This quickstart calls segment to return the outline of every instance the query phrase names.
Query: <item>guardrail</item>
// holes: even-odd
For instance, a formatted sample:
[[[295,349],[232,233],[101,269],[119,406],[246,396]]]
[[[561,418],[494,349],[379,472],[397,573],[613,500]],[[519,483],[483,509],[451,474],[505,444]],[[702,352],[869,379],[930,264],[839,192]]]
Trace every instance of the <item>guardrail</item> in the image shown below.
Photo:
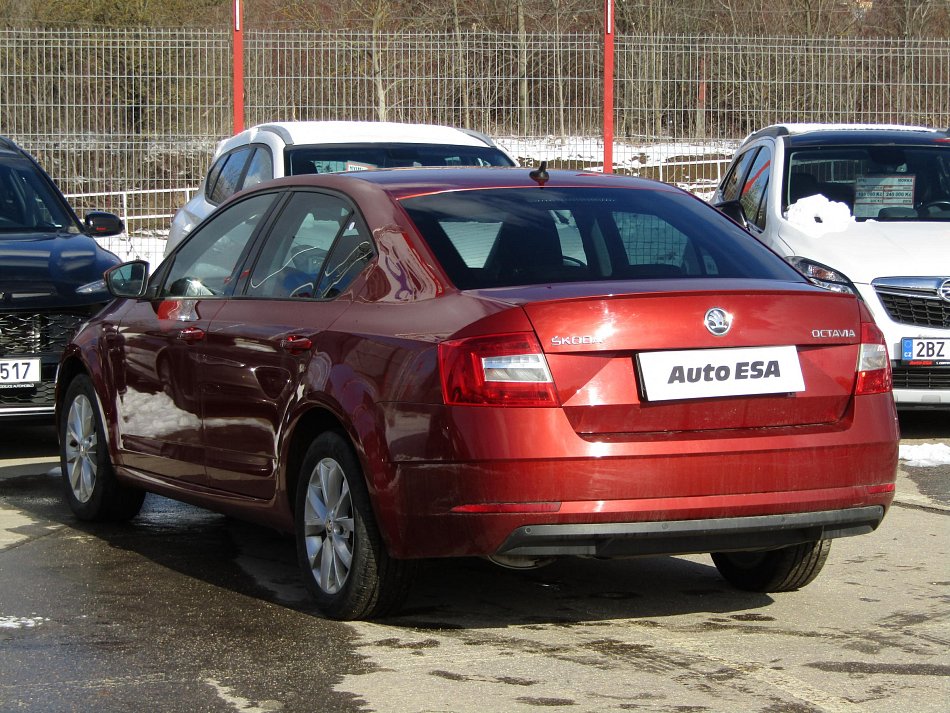
[[[166,230],[169,222],[179,207],[188,201],[197,191],[199,187],[178,187],[174,188],[88,192],[65,194],[79,214],[92,210],[105,210],[115,213],[125,222],[129,234],[134,235],[141,230],[147,230],[149,235]],[[672,183],[694,193],[704,193],[717,186],[730,159],[726,158],[708,159],[697,158],[677,161],[659,161],[633,170],[620,164],[614,169],[619,173],[633,173]],[[159,221],[166,223],[159,226],[153,224]],[[141,225],[150,222],[154,225]]]
[[[178,187],[165,189],[149,189],[74,193],[66,194],[66,197],[80,215],[90,210],[104,210],[115,213],[122,219],[129,234],[133,234],[137,231],[132,226],[136,223],[162,221],[166,223],[163,229],[167,230],[167,222],[171,220],[178,208],[189,200],[197,191],[198,187]],[[159,230],[163,228],[151,228]]]
[[[194,187],[178,187],[178,188],[88,192],[65,194],[80,216],[91,210],[103,210],[115,213],[124,221],[127,230],[121,235],[97,238],[97,242],[106,249],[116,254],[123,261],[141,259],[147,260],[154,268],[163,258],[169,224],[176,210],[193,196],[198,189]]]
[[[145,259],[156,266],[163,256],[169,223],[177,209],[195,194],[199,187],[179,187],[175,188],[74,193],[65,195],[80,215],[90,210],[107,210],[119,216],[127,226],[123,235],[97,239],[101,245],[125,260]],[[707,159],[697,158],[678,161],[659,161],[634,169],[618,166],[617,173],[631,173],[673,183],[703,198],[711,194],[720,181],[730,158]]]

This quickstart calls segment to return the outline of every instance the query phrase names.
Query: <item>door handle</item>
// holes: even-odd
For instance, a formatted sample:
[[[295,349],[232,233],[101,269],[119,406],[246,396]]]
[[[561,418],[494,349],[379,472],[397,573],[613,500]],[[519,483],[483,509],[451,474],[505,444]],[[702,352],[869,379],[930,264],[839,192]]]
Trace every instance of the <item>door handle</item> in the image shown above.
[[[203,340],[205,337],[205,332],[203,329],[196,327],[187,327],[179,332],[178,338],[190,344]]]
[[[289,335],[288,337],[281,339],[280,344],[281,348],[294,354],[298,354],[311,349],[313,345],[311,339],[297,335]]]

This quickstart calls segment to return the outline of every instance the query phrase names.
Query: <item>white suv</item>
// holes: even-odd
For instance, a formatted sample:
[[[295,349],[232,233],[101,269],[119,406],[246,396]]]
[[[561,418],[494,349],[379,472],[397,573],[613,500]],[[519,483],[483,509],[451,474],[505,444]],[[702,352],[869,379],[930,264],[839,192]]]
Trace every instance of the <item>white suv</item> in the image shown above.
[[[317,121],[267,123],[252,127],[218,144],[210,169],[196,195],[176,213],[172,222],[165,250],[165,256],[219,204],[234,193],[264,181],[291,175],[360,170],[377,168],[424,166],[511,166],[517,163],[485,134],[446,126],[383,122]]]
[[[888,340],[894,375],[894,393],[899,407],[936,407],[950,409],[950,132],[920,127],[796,124],[770,126],[748,136],[741,145],[711,201],[815,282],[833,290],[855,292],[865,301]]]

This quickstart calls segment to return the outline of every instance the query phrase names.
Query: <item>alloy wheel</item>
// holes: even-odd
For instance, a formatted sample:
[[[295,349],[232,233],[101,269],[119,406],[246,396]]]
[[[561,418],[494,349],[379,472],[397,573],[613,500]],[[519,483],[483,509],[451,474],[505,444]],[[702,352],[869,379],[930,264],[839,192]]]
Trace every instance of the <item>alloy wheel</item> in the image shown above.
[[[304,515],[304,537],[308,561],[315,581],[322,591],[332,595],[339,592],[345,584],[352,564],[354,548],[354,523],[352,502],[349,485],[343,468],[335,459],[327,457],[318,462],[309,479]]]
[[[66,422],[65,454],[66,466],[70,487],[75,498],[81,503],[87,503],[92,496],[96,483],[98,472],[98,441],[94,408],[87,395],[79,394],[71,403]]]

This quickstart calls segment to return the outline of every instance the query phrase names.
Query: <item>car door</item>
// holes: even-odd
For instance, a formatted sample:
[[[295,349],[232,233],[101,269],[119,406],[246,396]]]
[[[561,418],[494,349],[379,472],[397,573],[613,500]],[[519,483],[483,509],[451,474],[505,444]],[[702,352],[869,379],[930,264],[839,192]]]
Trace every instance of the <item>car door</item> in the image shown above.
[[[278,448],[293,403],[302,397],[300,383],[310,371],[310,379],[317,382],[329,375],[329,366],[337,357],[334,344],[327,339],[325,332],[350,303],[338,298],[374,255],[371,238],[349,201],[340,196],[316,191],[299,191],[292,194],[262,241],[249,275],[239,288],[240,294],[226,301],[216,314],[204,344],[206,359],[201,368],[204,433],[210,487],[255,498],[271,498],[275,492]]]
[[[132,304],[120,320],[117,347],[120,353],[116,382],[125,386],[117,396],[118,451],[122,464],[157,476],[192,483],[206,482],[201,405],[199,396],[203,343],[213,318],[236,283],[237,272],[252,239],[279,193],[257,194],[225,208],[189,237],[155,276],[150,298]]]

